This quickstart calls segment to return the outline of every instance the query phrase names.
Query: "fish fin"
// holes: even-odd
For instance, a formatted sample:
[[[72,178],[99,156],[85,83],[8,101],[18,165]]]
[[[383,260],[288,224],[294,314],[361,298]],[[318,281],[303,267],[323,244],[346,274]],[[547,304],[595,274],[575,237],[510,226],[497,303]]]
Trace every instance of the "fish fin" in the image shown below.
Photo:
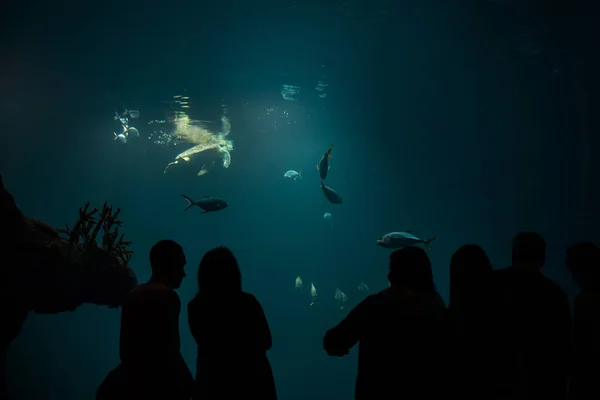
[[[433,236],[425,240],[424,243],[428,251],[429,250],[430,252],[431,248],[431,244],[435,239],[437,237]]]
[[[188,156],[184,156],[186,157],[182,157],[183,160],[187,162],[191,161],[190,160],[190,157]]]
[[[318,163],[316,166],[317,171],[318,170],[319,171],[320,170],[319,165]]]
[[[182,211],[186,211],[187,210],[194,205],[195,205],[193,200],[185,195],[182,194],[182,197],[190,204]]]
[[[210,196],[207,195],[203,196],[203,198],[210,198],[208,197]]]
[[[333,145],[334,144],[331,144],[326,154],[329,156],[327,157],[332,157],[332,153],[331,153]]]
[[[331,165],[328,165],[328,171],[331,167]]]

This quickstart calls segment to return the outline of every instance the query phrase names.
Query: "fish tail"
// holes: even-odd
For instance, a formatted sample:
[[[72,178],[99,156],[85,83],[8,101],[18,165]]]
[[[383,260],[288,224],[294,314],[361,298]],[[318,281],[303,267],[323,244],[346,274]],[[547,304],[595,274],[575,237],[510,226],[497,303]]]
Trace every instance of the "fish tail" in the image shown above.
[[[195,202],[190,198],[185,195],[182,194],[182,197],[190,204],[183,210],[185,211],[189,209],[191,207],[195,205]]]
[[[427,250],[431,250],[431,243],[437,238],[434,236],[425,240],[424,242],[427,249]]]
[[[326,154],[327,154],[328,157],[332,157],[332,150],[333,144],[331,144]]]

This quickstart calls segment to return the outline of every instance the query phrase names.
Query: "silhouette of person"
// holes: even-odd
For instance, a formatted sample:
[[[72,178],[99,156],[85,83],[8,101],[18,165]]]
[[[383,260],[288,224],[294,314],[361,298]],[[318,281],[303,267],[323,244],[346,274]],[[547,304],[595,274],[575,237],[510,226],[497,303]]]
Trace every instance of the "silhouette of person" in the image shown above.
[[[149,282],[138,287],[129,294],[122,307],[120,341],[120,354],[121,362],[115,370],[111,371],[98,390],[96,399],[190,399],[193,385],[193,378],[180,353],[179,318],[181,305],[179,297],[175,291],[180,285],[185,275],[184,267],[187,261],[180,245],[171,240],[162,240],[155,244],[150,251],[150,261],[152,272]]]
[[[502,358],[498,360],[499,364],[504,364],[502,370],[512,372],[512,375],[504,375],[504,389],[512,396],[530,399],[566,399],[569,375],[569,360],[571,352],[571,318],[570,307],[567,296],[558,285],[543,275],[540,270],[545,263],[546,243],[539,234],[532,232],[521,232],[514,237],[512,248],[512,266],[495,272],[501,293],[500,318],[503,340]]]
[[[236,258],[228,248],[218,247],[206,253],[200,263],[198,273],[199,293],[188,303],[188,320],[191,332],[198,346],[196,384],[193,399],[217,399],[256,398],[267,400],[277,399],[272,370],[266,353],[273,345],[269,326],[261,305],[253,295],[242,291],[241,275]]]
[[[449,309],[455,328],[458,361],[454,368],[463,378],[456,382],[457,397],[477,399],[483,398],[488,399],[494,398],[496,389],[494,371],[497,355],[495,351],[496,347],[496,330],[494,324],[497,314],[497,308],[498,294],[494,284],[493,276],[494,272],[490,261],[486,253],[479,245],[468,244],[460,247],[452,256],[450,264],[450,294]]]
[[[358,367],[355,390],[355,400],[388,398],[431,399],[449,395],[449,383],[445,368],[448,362],[450,330],[448,312],[434,286],[430,260],[423,249],[416,247],[408,247],[393,252],[390,257],[390,269],[388,275],[390,287],[366,298],[353,309],[340,324],[326,332],[323,341],[324,350],[331,356],[345,356],[354,345],[359,344]]]
[[[589,242],[584,242],[568,247],[565,264],[582,291],[575,296],[573,311],[574,333],[574,351],[573,379],[570,386],[570,398],[574,400],[600,399],[600,388],[598,384],[600,377],[600,248]]]

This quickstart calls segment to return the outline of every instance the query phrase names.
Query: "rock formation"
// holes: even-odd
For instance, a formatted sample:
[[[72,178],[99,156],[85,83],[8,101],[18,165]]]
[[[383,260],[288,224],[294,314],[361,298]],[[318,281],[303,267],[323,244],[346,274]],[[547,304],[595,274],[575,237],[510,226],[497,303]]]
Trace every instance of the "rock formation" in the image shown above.
[[[118,220],[119,208],[115,211],[105,203],[102,209],[90,208],[89,203],[80,209],[78,218],[72,228],[57,230],[38,220],[25,216],[19,209],[12,196],[5,188],[0,175],[0,229],[2,233],[0,261],[0,311],[1,315],[0,342],[2,354],[2,373],[4,369],[5,354],[10,343],[18,334],[29,312],[44,313],[56,313],[74,310],[84,302],[116,308],[121,305],[127,293],[138,284],[134,271],[127,265],[132,253],[128,248],[130,242],[125,241],[119,231],[122,222]]]

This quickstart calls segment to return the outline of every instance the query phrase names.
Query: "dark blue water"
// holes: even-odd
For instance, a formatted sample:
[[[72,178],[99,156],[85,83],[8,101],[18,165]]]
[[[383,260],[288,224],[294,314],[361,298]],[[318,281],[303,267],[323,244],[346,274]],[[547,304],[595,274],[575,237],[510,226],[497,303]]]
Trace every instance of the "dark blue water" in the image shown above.
[[[54,2],[14,5],[6,19],[2,63],[0,172],[24,212],[57,227],[73,223],[79,207],[88,201],[99,207],[105,200],[122,209],[123,229],[135,252],[131,264],[141,282],[149,278],[148,251],[157,240],[168,238],[178,241],[186,251],[188,277],[178,292],[184,305],[196,294],[196,268],[204,252],[218,245],[228,245],[240,260],[244,289],[255,294],[264,307],[274,338],[270,355],[280,399],[351,399],[356,369],[356,350],[344,359],[329,358],[321,348],[322,335],[366,295],[356,288],[362,280],[375,292],[386,286],[387,250],[375,246],[376,239],[389,231],[410,230],[420,237],[436,236],[431,255],[438,290],[447,297],[449,256],[462,243],[478,243],[484,247],[497,267],[509,265],[511,237],[520,229],[541,231],[549,244],[547,274],[572,294],[574,287],[562,265],[565,246],[580,239],[597,239],[597,191],[589,188],[598,177],[596,121],[592,120],[587,104],[588,72],[584,11],[562,2],[518,8],[509,1],[467,1],[458,6],[447,2],[335,1],[287,1],[171,3],[156,6],[141,2],[113,3],[91,6],[82,1],[63,7]],[[18,399],[90,399],[107,372],[118,364],[119,311],[84,304],[75,312],[53,315],[30,315],[8,355],[9,380]],[[201,178],[186,173],[163,174],[163,168],[184,148],[152,144],[148,120],[161,117],[174,95],[186,93],[192,98],[191,117],[218,122],[226,103],[234,148],[230,169],[217,168]],[[113,140],[113,110],[132,104],[139,106],[141,140],[123,144]],[[320,191],[316,163],[332,142],[334,146],[327,183],[344,197],[343,205],[330,205]],[[181,193],[196,199],[207,194],[229,201],[228,209],[204,215],[196,207],[185,212]],[[196,351],[183,306],[181,318],[182,354],[193,370]],[[301,88],[294,102],[281,96],[282,84]],[[337,287],[348,295],[348,306],[341,311],[333,299]],[[282,178],[287,169],[302,170],[303,180],[292,182]],[[319,291],[319,303],[310,307],[309,282]],[[296,275],[305,280],[302,294],[293,289]],[[323,93],[315,89],[320,80],[328,84]],[[322,216],[332,212],[333,227]]]

